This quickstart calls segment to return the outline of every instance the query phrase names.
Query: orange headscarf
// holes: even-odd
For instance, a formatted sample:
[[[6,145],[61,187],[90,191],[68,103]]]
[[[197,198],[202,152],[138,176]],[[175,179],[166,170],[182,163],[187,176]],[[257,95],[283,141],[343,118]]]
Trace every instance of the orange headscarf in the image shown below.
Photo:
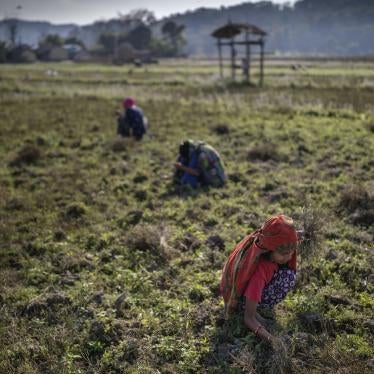
[[[220,290],[225,302],[226,315],[236,310],[238,300],[243,294],[248,283],[257,266],[260,255],[268,251],[273,251],[284,248],[296,249],[298,238],[297,233],[293,225],[293,220],[283,214],[279,214],[270,218],[264,223],[262,227],[246,237],[235,246],[224,266],[220,286]],[[290,268],[296,270],[296,250],[288,265]]]

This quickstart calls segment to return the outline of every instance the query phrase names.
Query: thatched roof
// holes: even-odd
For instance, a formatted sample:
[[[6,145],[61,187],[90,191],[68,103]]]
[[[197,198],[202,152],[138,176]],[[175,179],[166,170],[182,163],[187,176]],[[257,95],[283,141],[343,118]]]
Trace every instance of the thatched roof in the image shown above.
[[[216,38],[231,38],[243,32],[247,32],[251,34],[258,35],[262,37],[267,35],[266,32],[254,25],[237,23],[233,23],[229,22],[228,24],[215,30],[211,35]]]

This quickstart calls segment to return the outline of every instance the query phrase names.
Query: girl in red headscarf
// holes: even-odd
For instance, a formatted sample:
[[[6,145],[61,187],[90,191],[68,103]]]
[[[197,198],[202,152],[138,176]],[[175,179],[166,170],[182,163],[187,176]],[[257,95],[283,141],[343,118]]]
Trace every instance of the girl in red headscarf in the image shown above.
[[[238,310],[238,305],[241,299],[245,298],[244,317],[245,324],[257,335],[273,343],[279,341],[269,333],[260,321],[257,311],[257,307],[271,308],[285,298],[288,292],[294,288],[296,276],[296,252],[298,241],[298,234],[294,227],[292,219],[281,214],[272,217],[265,222],[262,227],[246,237],[235,247],[225,264],[221,281],[220,290],[225,302],[226,315]]]

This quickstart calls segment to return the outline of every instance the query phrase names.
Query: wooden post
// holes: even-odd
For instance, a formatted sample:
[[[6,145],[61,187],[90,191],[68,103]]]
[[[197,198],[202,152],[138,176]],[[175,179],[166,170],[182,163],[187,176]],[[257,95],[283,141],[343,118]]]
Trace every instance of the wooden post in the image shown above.
[[[250,83],[250,52],[249,35],[248,30],[246,30],[245,38],[246,44],[245,43],[246,49],[245,66],[242,68],[244,68],[245,80],[248,83]]]
[[[217,46],[218,46],[219,63],[220,78],[222,79],[223,77],[223,72],[222,55],[222,51],[221,40],[222,39],[218,38]]]
[[[249,42],[248,47],[248,82],[250,85],[251,81],[250,77],[251,71],[251,47]]]
[[[263,85],[264,75],[264,44],[263,39],[261,39],[260,46],[260,87],[264,86]]]
[[[236,73],[235,70],[235,63],[236,65],[235,59],[236,53],[234,45],[234,38],[231,39],[231,45],[230,43],[231,49],[231,64],[232,76],[232,80],[235,80]]]

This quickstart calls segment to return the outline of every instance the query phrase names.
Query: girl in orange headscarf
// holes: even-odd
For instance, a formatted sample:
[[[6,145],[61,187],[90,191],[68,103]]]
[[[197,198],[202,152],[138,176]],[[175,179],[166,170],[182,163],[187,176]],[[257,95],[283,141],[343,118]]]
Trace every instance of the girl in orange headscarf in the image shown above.
[[[258,306],[270,308],[285,298],[287,294],[295,285],[296,273],[296,252],[298,241],[298,234],[294,227],[292,219],[281,214],[269,218],[260,229],[245,237],[233,250],[225,264],[221,281],[220,290],[225,302],[226,316],[236,310],[240,299],[244,296],[245,302],[244,320],[247,327],[251,329],[255,334],[275,344],[277,339],[271,335],[259,321],[256,312]]]

